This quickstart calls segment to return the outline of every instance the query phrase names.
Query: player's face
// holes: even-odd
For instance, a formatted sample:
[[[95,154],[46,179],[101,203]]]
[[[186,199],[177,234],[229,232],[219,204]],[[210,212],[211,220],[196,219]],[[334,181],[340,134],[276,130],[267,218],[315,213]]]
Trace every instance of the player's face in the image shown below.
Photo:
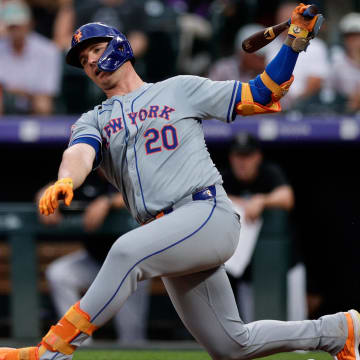
[[[104,52],[109,42],[98,42],[90,45],[80,52],[79,56],[79,60],[85,72],[90,79],[104,91],[112,88],[116,85],[117,81],[116,77],[114,76],[115,72],[105,72],[100,70],[97,65],[98,60]]]
[[[234,175],[238,180],[246,182],[254,181],[258,173],[258,169],[260,164],[262,160],[261,152],[257,151],[250,154],[246,154],[246,155],[234,152],[230,154],[229,158],[231,167]]]

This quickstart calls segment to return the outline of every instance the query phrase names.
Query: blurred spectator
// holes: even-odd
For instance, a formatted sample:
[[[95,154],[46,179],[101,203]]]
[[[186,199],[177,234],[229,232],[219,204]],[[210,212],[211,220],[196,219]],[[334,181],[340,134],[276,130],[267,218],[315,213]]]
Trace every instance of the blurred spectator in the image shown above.
[[[58,4],[59,0],[22,0],[26,2],[31,9],[33,22],[33,27],[36,32],[52,40],[53,34],[53,27],[54,23],[57,13],[59,5]]]
[[[3,90],[2,107],[5,114],[15,113],[47,115],[53,113],[54,103],[54,97],[57,93],[59,89],[60,75],[60,55],[55,45],[44,37],[36,33],[31,30],[31,15],[30,10],[26,4],[18,0],[11,0],[3,2],[1,10],[1,21],[4,25],[6,29],[6,35],[0,39],[0,84]]]
[[[164,3],[174,11],[177,15],[176,23],[177,27],[177,36],[175,40],[177,54],[176,63],[176,70],[177,74],[189,74],[202,76],[206,74],[210,65],[211,59],[211,49],[213,32],[209,18],[209,12],[213,1],[199,0],[164,0]]]
[[[212,31],[210,22],[196,14],[185,13],[179,16],[178,24],[179,26],[179,45],[177,61],[177,71],[182,74],[203,75],[207,72],[211,61],[211,55],[207,45],[211,41]]]
[[[209,17],[211,22],[214,34],[211,45],[213,54],[213,58],[219,58],[225,56],[229,56],[233,51],[233,46],[236,34],[240,27],[248,23],[256,23],[263,24],[267,26],[274,24],[274,10],[280,1],[276,0],[270,1],[266,0],[246,1],[232,0],[215,0],[212,4]]]
[[[327,47],[324,41],[317,37],[311,41],[311,43],[305,53],[298,54],[302,61],[298,61],[293,74],[296,79],[292,85],[287,95],[282,101],[282,106],[284,110],[297,109],[306,112],[316,111],[316,106],[320,101],[318,97],[323,86],[330,72],[330,65],[328,59],[329,56]],[[289,19],[294,8],[299,3],[291,1],[292,2],[286,2],[280,5],[276,13],[276,24],[283,22]],[[272,59],[282,46],[285,36],[287,36],[287,31],[285,31],[265,48],[267,51],[267,63]]]
[[[207,18],[209,15],[210,8],[214,0],[165,0],[166,3],[170,6],[174,8],[176,12],[183,13],[190,13],[195,14],[202,17]]]
[[[239,80],[243,82],[247,82],[255,77],[262,72],[265,67],[265,58],[266,50],[263,48],[256,52],[252,53],[247,53],[242,50],[242,42],[248,37],[258,31],[263,29],[264,27],[258,24],[249,24],[242,27],[237,33],[234,46],[234,54],[229,57],[223,58],[214,63],[214,64],[210,69],[208,77],[213,80],[221,81],[228,80]]]
[[[229,159],[231,171],[224,174],[224,186],[230,198],[235,204],[244,208],[245,221],[251,222],[259,218],[264,210],[264,209],[274,207],[288,210],[292,209],[294,202],[294,198],[293,191],[286,178],[282,170],[276,165],[264,161],[259,142],[256,138],[249,134],[245,133],[240,133],[233,141],[229,155]]]
[[[339,105],[338,111],[344,111],[348,113],[354,113],[360,111],[360,13],[349,13],[342,18],[339,24],[339,29],[341,33],[343,48],[335,47],[332,50],[332,61],[331,70],[329,78],[329,84],[330,88],[333,92],[334,97],[331,101]]]
[[[3,21],[2,20],[1,15],[0,17],[0,40],[4,35],[5,37],[6,31],[6,27]],[[3,0],[0,0],[0,14],[2,14],[3,10],[4,2]]]
[[[214,33],[211,46],[212,55],[214,59],[217,59],[225,56],[229,56],[233,51],[234,37],[240,26],[249,22],[248,12],[248,8],[244,2],[240,2],[224,0],[215,0],[212,5],[210,13],[210,19],[212,28]]]
[[[90,0],[86,1],[74,0],[60,0],[60,6],[57,18],[54,27],[54,40],[61,49],[67,50],[71,43],[71,38],[75,29],[87,23],[94,22],[102,22],[108,25],[116,28],[127,36],[132,46],[136,58],[140,57],[147,51],[148,40],[146,34],[146,14],[144,10],[144,6],[137,1],[133,0]]]
[[[72,204],[70,208],[62,209],[47,217],[39,214],[39,220],[44,224],[50,226],[58,225],[68,213],[82,213],[85,236],[82,237],[83,249],[62,257],[50,264],[46,270],[46,275],[56,312],[59,317],[73,304],[79,300],[82,292],[90,286],[104,262],[109,250],[119,234],[112,236],[96,235],[95,231],[102,226],[111,209],[126,208],[121,194],[112,192],[99,169],[98,172],[90,175],[85,184],[76,191],[76,199]],[[150,279],[138,283],[137,291],[133,294],[115,317],[114,322],[117,337],[119,342],[131,344],[146,341],[147,320],[149,301]],[[36,197],[37,203],[46,187],[39,191]]]
[[[154,82],[161,81],[177,74],[176,69],[176,61],[178,53],[179,41],[179,32],[178,21],[179,13],[165,1],[163,0],[139,0],[142,1],[147,18],[146,21],[147,33],[149,41],[148,49],[144,57],[141,59],[146,70],[142,73],[147,82]],[[138,60],[135,65],[138,66]]]
[[[246,133],[240,133],[234,139],[231,145],[229,156],[230,169],[223,174],[224,187],[237,210],[241,215],[242,228],[240,236],[239,247],[225,265],[233,285],[241,315],[245,322],[254,321],[253,299],[251,281],[251,259],[262,224],[262,214],[264,210],[274,208],[282,209],[288,211],[294,207],[294,196],[293,191],[280,167],[264,160],[259,141],[251,135]],[[294,300],[295,296],[290,295],[289,319],[294,320],[305,319],[305,288],[303,287],[302,295]],[[303,266],[298,268],[296,274],[292,274],[288,286],[292,289],[299,289],[299,283],[304,282],[305,276]]]

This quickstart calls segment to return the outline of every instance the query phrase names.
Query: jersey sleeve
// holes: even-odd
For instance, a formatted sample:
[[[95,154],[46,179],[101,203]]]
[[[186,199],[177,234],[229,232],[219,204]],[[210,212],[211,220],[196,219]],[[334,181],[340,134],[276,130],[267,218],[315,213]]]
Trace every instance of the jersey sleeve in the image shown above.
[[[179,86],[183,97],[185,97],[186,105],[189,106],[193,116],[202,119],[218,119],[226,122],[230,122],[234,120],[234,112],[235,100],[238,88],[242,84],[238,81],[213,81],[206,78],[195,76],[183,76]]]
[[[101,160],[101,152],[102,140],[96,116],[95,117],[94,111],[89,111],[81,116],[75,123],[71,128],[71,135],[68,147],[78,143],[85,143],[93,147],[96,154],[96,158],[94,164],[94,169],[100,164]]]

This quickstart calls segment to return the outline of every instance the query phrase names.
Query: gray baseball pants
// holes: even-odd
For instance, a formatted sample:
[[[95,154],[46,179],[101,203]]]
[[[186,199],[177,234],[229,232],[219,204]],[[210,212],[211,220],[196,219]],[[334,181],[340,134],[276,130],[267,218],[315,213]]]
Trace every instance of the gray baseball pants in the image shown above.
[[[48,266],[46,270],[46,276],[51,292],[52,298],[57,314],[61,317],[80,297],[81,291],[89,287],[95,278],[101,267],[99,263],[91,257],[85,249],[81,249],[57,259]],[[148,311],[150,297],[149,293],[151,284],[151,280],[144,280],[138,284],[137,291],[129,297],[125,304],[121,307],[120,311],[115,314],[113,318],[118,341],[127,344],[131,344],[146,341],[146,335]]]
[[[177,312],[185,325],[194,337],[208,352],[213,360],[250,359],[280,352],[298,350],[324,350],[335,356],[343,347],[347,336],[347,323],[343,313],[325,316],[317,320],[285,322],[269,320],[258,321],[246,324],[240,319],[234,297],[223,264],[233,253],[238,243],[240,227],[239,219],[221,186],[217,186],[217,194],[216,199],[194,201],[189,197],[177,203],[173,212],[146,225],[140,227],[122,236],[115,242],[95,280],[80,302],[80,308],[90,314],[92,323],[101,326],[115,315],[131,293],[136,290],[138,281],[158,276],[162,277],[164,284]],[[47,352],[40,359],[69,359],[70,357]],[[87,337],[83,334],[73,341],[73,345],[79,345]]]

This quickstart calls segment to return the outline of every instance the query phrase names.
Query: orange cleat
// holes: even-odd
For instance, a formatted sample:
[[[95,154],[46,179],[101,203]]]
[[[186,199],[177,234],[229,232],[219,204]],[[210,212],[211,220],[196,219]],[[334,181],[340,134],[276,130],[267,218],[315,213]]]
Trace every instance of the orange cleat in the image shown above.
[[[347,320],[348,330],[348,336],[344,347],[335,357],[336,360],[360,360],[359,350],[360,330],[360,314],[355,310],[349,310],[345,315]]]
[[[6,358],[5,359],[6,354],[7,354],[12,351],[17,349],[13,348],[5,347],[3,347],[1,348],[0,349],[0,360],[5,360]]]
[[[4,348],[0,348],[0,360],[39,360],[39,351],[38,347],[30,347],[17,349],[13,348],[3,347]]]
[[[90,315],[88,314],[80,308],[80,302],[78,302],[72,306],[56,325],[52,326],[48,333],[45,336],[37,347],[30,347],[17,349],[5,347],[0,348],[0,360],[40,360],[40,358],[47,350],[53,352],[59,352],[70,357],[76,349],[76,347],[70,343],[81,333],[87,334],[89,337],[97,328],[97,326],[90,322]]]

